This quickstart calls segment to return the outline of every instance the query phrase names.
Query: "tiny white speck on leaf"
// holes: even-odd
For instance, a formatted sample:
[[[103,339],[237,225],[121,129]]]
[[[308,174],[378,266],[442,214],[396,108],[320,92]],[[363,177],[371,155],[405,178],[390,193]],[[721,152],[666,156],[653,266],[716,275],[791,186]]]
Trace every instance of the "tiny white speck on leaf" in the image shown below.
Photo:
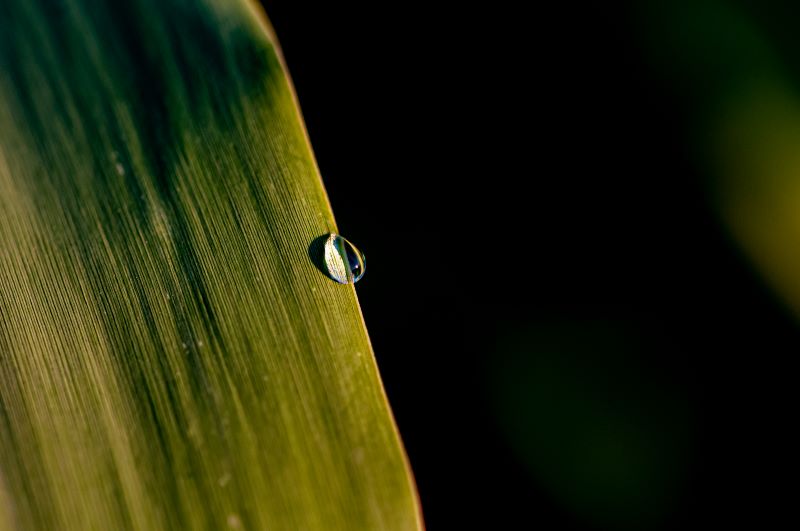
[[[230,528],[235,529],[242,529],[242,524],[241,520],[237,514],[232,513],[227,516],[227,523]]]
[[[353,460],[356,464],[360,464],[363,463],[364,459],[364,449],[360,447],[358,447],[352,452],[352,456]]]

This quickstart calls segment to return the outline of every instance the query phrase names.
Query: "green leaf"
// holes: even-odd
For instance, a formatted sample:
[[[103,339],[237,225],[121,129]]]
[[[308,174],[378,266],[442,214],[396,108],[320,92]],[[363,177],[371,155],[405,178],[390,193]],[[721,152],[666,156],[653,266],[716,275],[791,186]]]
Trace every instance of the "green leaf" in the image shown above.
[[[336,227],[285,69],[265,19],[247,0],[3,0],[0,4],[0,529],[348,529],[417,529],[422,526],[412,480],[384,394],[353,287],[332,282],[313,265],[310,243]]]

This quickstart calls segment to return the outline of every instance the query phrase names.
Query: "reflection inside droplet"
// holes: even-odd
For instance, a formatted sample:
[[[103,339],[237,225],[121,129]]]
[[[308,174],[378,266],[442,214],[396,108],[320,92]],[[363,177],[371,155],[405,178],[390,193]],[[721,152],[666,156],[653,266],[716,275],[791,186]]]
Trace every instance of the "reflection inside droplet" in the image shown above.
[[[334,280],[340,283],[345,284],[354,283],[360,280],[365,271],[365,261],[364,256],[354,245],[344,238],[336,234],[330,234],[327,238],[324,248],[324,260],[328,275]]]

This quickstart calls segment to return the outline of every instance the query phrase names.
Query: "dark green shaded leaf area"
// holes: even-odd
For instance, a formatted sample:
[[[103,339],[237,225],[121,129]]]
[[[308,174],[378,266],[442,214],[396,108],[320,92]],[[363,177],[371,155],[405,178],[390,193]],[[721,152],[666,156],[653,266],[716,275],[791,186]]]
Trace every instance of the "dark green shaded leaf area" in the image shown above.
[[[308,255],[309,243],[336,227],[279,52],[264,17],[246,0],[65,0],[0,0],[0,529],[416,529],[421,527],[413,484],[379,378],[353,287],[335,284],[318,270]]]

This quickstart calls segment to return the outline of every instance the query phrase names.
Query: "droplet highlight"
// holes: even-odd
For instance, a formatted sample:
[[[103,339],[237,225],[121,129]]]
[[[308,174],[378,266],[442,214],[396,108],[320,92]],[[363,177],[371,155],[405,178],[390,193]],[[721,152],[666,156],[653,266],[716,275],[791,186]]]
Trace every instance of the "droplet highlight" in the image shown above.
[[[324,260],[328,275],[334,280],[342,284],[349,284],[357,282],[361,279],[365,271],[365,259],[363,254],[351,243],[340,235],[334,234],[330,234],[325,242],[324,249]]]

